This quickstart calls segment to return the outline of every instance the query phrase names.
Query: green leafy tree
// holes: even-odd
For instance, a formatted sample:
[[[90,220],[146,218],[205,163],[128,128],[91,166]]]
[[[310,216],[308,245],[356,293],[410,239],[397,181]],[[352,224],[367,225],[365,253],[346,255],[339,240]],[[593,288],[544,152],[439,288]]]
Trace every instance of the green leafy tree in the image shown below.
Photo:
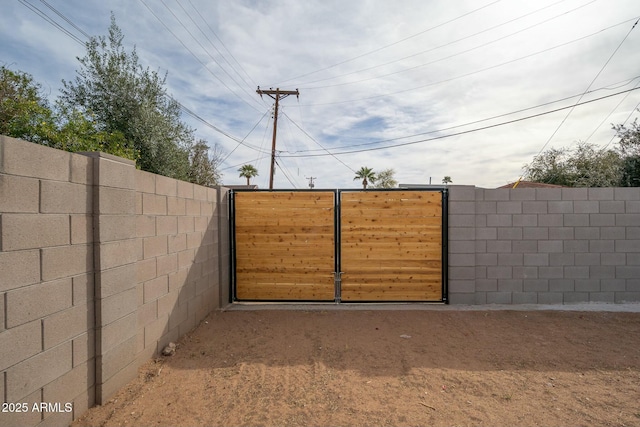
[[[83,151],[100,151],[133,160],[137,160],[139,156],[138,152],[128,144],[121,132],[108,132],[98,130],[98,125],[93,121],[77,110],[71,111],[66,111],[60,108],[57,113],[58,128],[56,133],[52,140],[48,145],[58,149],[74,152]]]
[[[624,125],[611,125],[619,139],[617,147],[608,150],[599,148],[591,144],[580,142],[574,150],[562,149],[550,149],[535,157],[531,164],[524,166],[524,177],[530,181],[547,183],[575,187],[604,187],[613,186],[632,187],[640,186],[640,125],[636,119],[628,127]]]
[[[603,150],[596,146],[590,144],[580,143],[576,149],[569,163],[574,173],[573,186],[578,187],[614,187],[619,185],[622,177],[622,164],[620,155],[614,150]]]
[[[450,176],[445,176],[442,181],[442,183],[446,185],[453,182]]]
[[[623,155],[631,155],[636,156],[640,155],[640,125],[636,118],[629,127],[622,125],[614,125],[613,128],[616,132],[616,134],[619,138],[619,149]]]
[[[622,157],[622,175],[620,185],[630,187],[636,187],[640,186],[640,125],[636,119],[628,128],[623,125],[614,125],[613,128],[619,138],[619,151]]]
[[[199,140],[192,148],[190,158],[189,181],[201,185],[208,186],[212,186],[221,184],[222,177],[219,171],[219,166],[221,159],[222,150],[218,144],[214,145],[212,157],[210,154],[210,149],[205,140]]]
[[[372,169],[367,167],[363,166],[356,173],[354,180],[358,180],[362,179],[362,184],[364,189],[366,189],[369,183],[374,184],[377,177]]]
[[[52,138],[56,131],[55,119],[46,99],[43,95],[41,87],[29,74],[19,71],[15,72],[3,66],[0,69],[0,134],[38,143],[47,144]]]
[[[375,182],[374,188],[383,189],[395,188],[399,184],[395,178],[395,170],[391,168],[384,170],[377,174]]]
[[[42,94],[40,85],[27,73],[11,71],[5,67],[0,67],[0,133],[6,135],[64,150],[73,152],[82,151],[101,151],[135,160],[137,156],[136,151],[128,147],[122,134],[118,132],[111,133],[98,130],[95,122],[91,120],[77,110],[70,110],[58,105],[56,111],[50,108],[46,99]]]
[[[552,148],[534,157],[533,161],[529,164],[524,166],[524,178],[530,181],[550,184],[565,185],[569,185],[570,181],[569,172],[564,160],[567,155],[567,149],[560,149]]]
[[[620,186],[625,187],[640,187],[640,156],[630,156],[623,158],[622,175],[620,183]]]
[[[239,177],[243,177],[247,179],[247,186],[251,185],[250,184],[250,179],[256,176],[258,176],[258,171],[253,165],[247,164],[238,169],[240,173]]]
[[[121,135],[125,150],[134,150],[139,153],[138,166],[146,171],[184,180],[189,179],[190,154],[194,139],[194,131],[180,120],[180,105],[167,95],[165,87],[166,77],[141,66],[135,48],[128,53],[123,46],[124,37],[112,14],[107,37],[92,37],[86,44],[86,55],[79,59],[80,65],[74,81],[63,81],[60,102],[66,109],[79,111],[91,118],[101,132]]]
[[[602,187],[619,186],[622,176],[622,157],[614,150],[603,150],[591,144],[580,142],[574,150],[552,148],[535,157],[532,163],[524,167],[524,178],[530,181],[574,187]]]

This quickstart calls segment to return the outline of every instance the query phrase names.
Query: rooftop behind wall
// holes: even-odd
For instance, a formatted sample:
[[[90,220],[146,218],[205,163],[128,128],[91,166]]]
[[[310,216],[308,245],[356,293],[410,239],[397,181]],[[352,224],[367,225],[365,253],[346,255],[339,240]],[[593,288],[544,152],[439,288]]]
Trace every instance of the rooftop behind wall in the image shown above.
[[[170,341],[174,341],[193,328],[223,301],[228,301],[228,253],[227,228],[226,189],[207,188],[136,170],[133,162],[101,153],[72,154],[0,135],[0,394],[5,402],[25,402],[30,407],[27,413],[2,414],[0,425],[66,425],[96,403],[102,403],[137,374],[138,367],[161,350]],[[33,403],[73,403],[71,412],[47,413],[31,411]]]

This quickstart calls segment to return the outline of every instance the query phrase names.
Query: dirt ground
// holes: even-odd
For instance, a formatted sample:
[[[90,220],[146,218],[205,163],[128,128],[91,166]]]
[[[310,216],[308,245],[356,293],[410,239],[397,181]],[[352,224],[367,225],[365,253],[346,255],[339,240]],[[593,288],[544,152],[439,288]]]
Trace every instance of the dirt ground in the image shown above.
[[[216,312],[179,343],[175,355],[151,361],[141,368],[139,376],[104,405],[90,410],[72,426],[398,426],[640,426],[640,313],[541,311],[482,311],[414,310],[409,311],[345,310],[311,311],[263,310]]]

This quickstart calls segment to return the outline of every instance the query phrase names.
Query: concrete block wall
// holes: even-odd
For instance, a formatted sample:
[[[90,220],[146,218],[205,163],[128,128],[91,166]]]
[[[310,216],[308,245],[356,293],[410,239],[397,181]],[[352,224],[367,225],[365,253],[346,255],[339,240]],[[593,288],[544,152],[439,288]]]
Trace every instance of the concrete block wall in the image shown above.
[[[135,375],[138,366],[132,357],[122,357],[134,347],[130,344],[136,340],[135,333],[137,305],[136,300],[135,272],[137,259],[137,242],[135,238],[135,164],[131,161],[102,153],[86,153],[93,161],[94,202],[93,206],[95,283],[96,339],[96,403],[101,404],[124,384]]]
[[[93,231],[93,159],[9,138],[0,137],[0,395],[4,402],[28,403],[28,413],[0,413],[0,425],[66,425],[95,403],[95,333]],[[71,412],[49,413],[32,411],[32,404],[41,402],[73,403]]]
[[[449,297],[451,303],[474,304],[537,304],[608,303],[640,302],[640,188],[599,188],[483,189],[470,186],[452,186],[449,190]]]
[[[137,253],[136,278],[136,298],[137,302],[136,341],[131,344],[135,349],[137,364],[142,363],[164,348],[169,342],[174,341],[193,328],[214,309],[220,306],[220,278],[219,253],[226,250],[219,247],[219,214],[218,198],[223,189],[207,188],[141,171],[135,171],[136,192],[135,197]]]
[[[228,301],[229,256],[226,197],[226,189],[207,188],[136,170],[133,162],[101,153],[72,154],[0,135],[0,395],[6,403],[28,403],[28,413],[0,413],[0,425],[34,426],[39,425],[67,425],[94,404],[101,404],[136,375],[139,366],[157,353],[168,341],[174,341],[194,327],[209,313]],[[72,404],[69,412],[33,412],[32,404],[47,403]]]

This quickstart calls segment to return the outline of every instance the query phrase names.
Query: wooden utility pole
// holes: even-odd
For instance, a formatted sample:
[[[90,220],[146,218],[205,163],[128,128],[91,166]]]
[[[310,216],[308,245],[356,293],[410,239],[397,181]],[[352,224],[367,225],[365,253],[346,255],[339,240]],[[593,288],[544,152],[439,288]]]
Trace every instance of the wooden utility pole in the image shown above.
[[[256,92],[262,97],[263,94],[268,96],[275,100],[274,116],[273,135],[272,142],[271,163],[269,183],[269,189],[273,189],[274,170],[275,162],[276,135],[277,129],[277,120],[278,116],[279,100],[286,97],[290,95],[296,95],[299,99],[299,93],[297,88],[295,91],[285,90],[281,90],[278,88],[274,90],[271,88],[268,90],[261,90],[259,85]]]
[[[307,177],[309,178],[305,178],[309,180],[309,188],[312,189],[315,187],[314,182],[314,180],[317,178],[315,177]]]

